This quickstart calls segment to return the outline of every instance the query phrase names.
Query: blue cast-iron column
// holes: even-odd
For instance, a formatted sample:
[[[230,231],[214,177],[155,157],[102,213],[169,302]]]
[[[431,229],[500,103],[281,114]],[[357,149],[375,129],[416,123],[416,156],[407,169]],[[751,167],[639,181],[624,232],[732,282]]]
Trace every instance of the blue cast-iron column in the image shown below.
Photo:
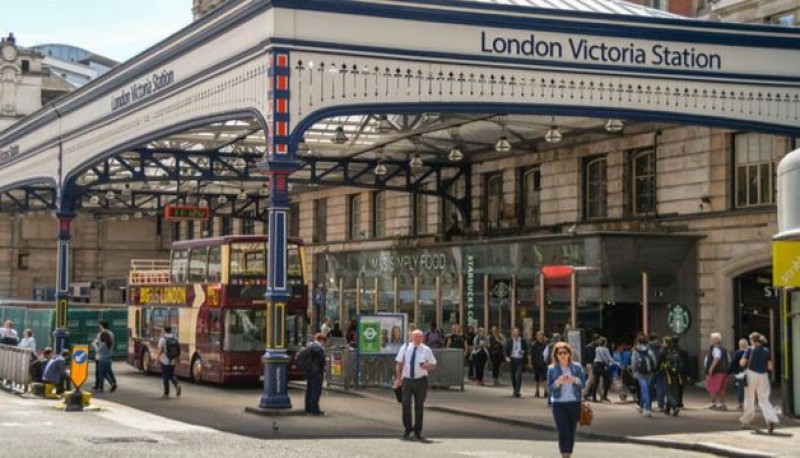
[[[289,358],[286,350],[285,333],[285,317],[290,291],[287,279],[287,242],[289,198],[288,189],[288,177],[297,167],[294,151],[289,149],[289,82],[290,72],[288,51],[272,51],[269,56],[269,93],[266,117],[269,130],[266,134],[267,142],[267,161],[260,166],[270,184],[271,190],[268,205],[268,221],[267,290],[265,296],[267,308],[267,335],[266,350],[263,357],[264,367],[264,388],[259,407],[265,409],[290,409],[292,405],[287,390],[287,373]]]
[[[55,329],[53,333],[54,342],[54,346],[56,353],[68,347],[68,321],[69,279],[71,227],[71,223],[74,217],[72,213],[57,213],[58,223],[59,223],[56,271],[56,312]]]

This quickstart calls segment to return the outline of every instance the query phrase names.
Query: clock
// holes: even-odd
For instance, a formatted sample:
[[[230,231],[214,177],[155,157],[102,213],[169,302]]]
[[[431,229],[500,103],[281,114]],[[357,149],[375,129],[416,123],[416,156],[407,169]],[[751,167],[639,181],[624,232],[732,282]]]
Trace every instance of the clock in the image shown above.
[[[17,57],[18,52],[14,45],[9,43],[4,43],[0,49],[0,54],[4,60],[9,61],[14,61]]]

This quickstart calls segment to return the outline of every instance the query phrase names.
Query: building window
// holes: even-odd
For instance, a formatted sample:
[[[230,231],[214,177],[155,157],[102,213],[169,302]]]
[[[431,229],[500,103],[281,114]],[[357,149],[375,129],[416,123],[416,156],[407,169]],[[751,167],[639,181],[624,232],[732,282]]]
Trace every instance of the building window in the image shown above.
[[[656,156],[653,148],[639,151],[631,152],[631,159],[631,207],[634,215],[641,215],[654,214],[656,211]]]
[[[241,231],[242,235],[251,235],[255,234],[255,215],[252,210],[243,213],[242,217],[241,226]]]
[[[357,240],[360,236],[360,227],[361,205],[361,198],[360,194],[352,194],[348,196],[348,231],[347,235],[349,240]]]
[[[326,242],[327,228],[327,199],[317,199],[313,201],[313,209],[314,213],[312,241],[315,243],[322,243]]]
[[[789,151],[791,143],[790,139],[786,137],[778,137],[766,134],[747,133],[734,136],[735,188],[735,207],[742,208],[753,206],[774,204],[776,187],[775,177],[777,158]]]
[[[221,235],[223,236],[232,235],[233,229],[232,218],[229,216],[221,216]],[[212,236],[211,231],[209,231],[209,236]]]
[[[795,17],[795,13],[789,12],[785,12],[780,14],[774,15],[767,18],[766,23],[786,27],[795,27],[797,24],[797,18]]]
[[[300,229],[300,203],[291,203],[289,207],[289,212],[288,231],[288,235],[292,237],[299,237]]]
[[[181,240],[180,233],[181,228],[181,224],[182,223],[176,222],[172,224],[172,239],[173,241],[177,241]]]
[[[386,236],[386,195],[385,191],[379,191],[372,194],[372,206],[373,222],[372,233],[374,237],[381,238]]]
[[[535,226],[540,224],[540,202],[541,180],[541,172],[538,166],[523,168],[520,173],[521,177],[520,181],[521,185],[520,190],[521,205],[518,205],[522,212],[519,216],[519,221],[521,226]]]
[[[201,237],[213,237],[214,235],[214,228],[215,218],[210,218],[203,223],[203,227],[201,235]]]
[[[502,208],[502,175],[498,173],[486,176],[484,190],[484,207],[485,211],[484,218],[485,227],[488,229],[499,227],[499,223],[501,218]]]
[[[412,194],[413,209],[412,218],[413,216],[412,227],[413,235],[420,235],[428,233],[428,197],[424,194]]]
[[[28,73],[30,70],[30,61],[28,60],[22,60],[21,63],[21,69],[23,73]]]
[[[584,171],[585,180],[584,183],[585,207],[585,215],[587,219],[596,218],[602,218],[607,216],[607,185],[606,162],[605,156],[590,159],[585,162]]]

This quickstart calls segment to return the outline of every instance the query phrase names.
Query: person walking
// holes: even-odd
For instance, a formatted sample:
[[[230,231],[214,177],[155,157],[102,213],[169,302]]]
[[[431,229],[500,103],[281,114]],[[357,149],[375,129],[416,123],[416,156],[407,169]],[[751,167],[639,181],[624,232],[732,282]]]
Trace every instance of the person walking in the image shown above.
[[[114,338],[113,334],[108,328],[107,322],[103,320],[99,325],[99,331],[92,344],[95,349],[95,356],[97,363],[97,368],[95,388],[101,394],[104,390],[104,382],[107,381],[111,384],[110,391],[113,393],[117,388],[117,381],[112,366],[112,352],[114,345]]]
[[[633,369],[634,377],[638,384],[640,392],[638,409],[643,416],[652,417],[650,389],[652,378],[657,369],[656,364],[656,356],[649,347],[649,342],[646,335],[640,334],[637,338],[636,345],[631,358],[631,366]]]
[[[544,356],[544,352],[547,344],[544,331],[540,330],[536,332],[534,340],[531,345],[530,354],[531,366],[533,370],[533,375],[535,386],[535,397],[540,397],[540,390],[544,384],[544,397],[548,397],[546,385],[546,381],[547,365]]]
[[[611,365],[614,361],[608,348],[607,338],[602,337],[598,337],[594,351],[595,357],[593,363],[592,372],[594,376],[591,381],[591,385],[587,391],[585,399],[590,399],[594,402],[598,402],[597,397],[597,391],[601,377],[603,381],[603,390],[602,401],[611,402],[608,395],[611,385],[611,380],[610,369]]]
[[[552,413],[558,435],[559,450],[563,458],[570,458],[574,449],[575,437],[581,409],[580,402],[582,389],[586,383],[586,374],[580,364],[572,362],[572,348],[565,342],[557,342],[552,349],[552,362],[548,369],[547,376],[547,383],[552,405]]]
[[[709,349],[706,355],[704,369],[706,376],[706,388],[711,399],[711,403],[707,408],[714,410],[727,411],[725,403],[727,380],[727,376],[729,369],[729,356],[727,351],[721,343],[722,336],[719,332],[710,333],[710,344]]]
[[[424,441],[422,436],[424,403],[427,395],[428,385],[428,372],[436,368],[437,361],[432,350],[423,343],[424,333],[417,329],[411,333],[412,342],[403,346],[398,353],[395,359],[396,363],[396,371],[395,388],[402,388],[402,420],[404,428],[403,439],[408,439],[412,431],[417,440]],[[413,399],[414,419],[412,424],[411,412]]]
[[[767,372],[773,370],[773,364],[769,350],[763,345],[764,339],[761,334],[754,332],[749,335],[751,344],[738,363],[745,371],[746,387],[745,385],[744,414],[739,418],[743,428],[750,428],[750,424],[755,416],[755,400],[757,395],[759,406],[771,435],[779,420],[770,399],[770,382]]]
[[[664,337],[662,347],[662,354],[660,368],[664,378],[665,388],[665,403],[664,410],[665,414],[670,415],[677,416],[681,407],[681,401],[680,394],[685,383],[683,375],[682,359],[678,351],[674,346],[673,339],[669,337]]]
[[[517,327],[512,328],[511,338],[506,342],[505,349],[506,361],[510,363],[511,379],[514,397],[521,397],[522,372],[524,368],[524,363],[528,348],[527,342],[521,335],[520,329]]]
[[[590,386],[594,385],[595,376],[594,369],[595,352],[600,335],[596,333],[594,333],[589,341],[582,350],[581,355],[581,362],[587,375],[587,382],[583,394],[585,398],[588,393]]]
[[[158,343],[158,349],[156,357],[160,363],[163,383],[163,398],[169,398],[170,392],[170,383],[174,385],[177,397],[180,397],[182,393],[181,385],[179,384],[174,372],[180,356],[180,346],[178,340],[172,333],[172,327],[168,325],[163,327],[163,334]]]
[[[479,385],[484,385],[484,372],[487,361],[489,357],[489,339],[485,334],[485,330],[483,327],[479,327],[473,342],[472,357],[475,375],[475,383]]]
[[[493,385],[498,386],[499,382],[500,367],[504,359],[504,351],[506,340],[505,336],[499,332],[497,326],[492,326],[489,338],[489,354],[491,361],[492,367]]]
[[[468,371],[468,379],[471,381],[475,381],[475,363],[473,357],[473,347],[476,335],[476,332],[474,327],[470,325],[467,325],[465,335],[465,343],[466,347],[465,349]]]
[[[662,344],[656,333],[649,333],[649,348],[656,357],[656,373],[652,376],[650,389],[651,399],[655,399],[658,411],[663,412],[665,408],[666,385],[662,368],[662,356],[663,358]]]
[[[305,370],[307,385],[305,396],[305,413],[312,415],[322,415],[325,413],[320,409],[319,402],[321,397],[324,377],[326,360],[324,347],[327,340],[326,336],[321,332],[316,334],[314,339],[298,356],[298,365],[301,360],[308,361],[302,365]]]
[[[737,411],[743,411],[745,391],[745,384],[744,379],[746,375],[745,370],[739,363],[744,356],[748,346],[748,339],[743,338],[738,341],[738,349],[734,354],[732,358],[733,364],[731,364],[729,372],[734,378],[734,385],[736,390],[738,404]]]

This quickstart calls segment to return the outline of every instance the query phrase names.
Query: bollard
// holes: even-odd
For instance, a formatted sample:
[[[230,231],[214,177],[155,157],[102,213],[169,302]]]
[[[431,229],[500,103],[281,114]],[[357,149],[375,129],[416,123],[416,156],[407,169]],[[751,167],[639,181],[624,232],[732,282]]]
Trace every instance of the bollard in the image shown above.
[[[65,412],[78,412],[83,411],[83,394],[79,388],[65,396]]]

